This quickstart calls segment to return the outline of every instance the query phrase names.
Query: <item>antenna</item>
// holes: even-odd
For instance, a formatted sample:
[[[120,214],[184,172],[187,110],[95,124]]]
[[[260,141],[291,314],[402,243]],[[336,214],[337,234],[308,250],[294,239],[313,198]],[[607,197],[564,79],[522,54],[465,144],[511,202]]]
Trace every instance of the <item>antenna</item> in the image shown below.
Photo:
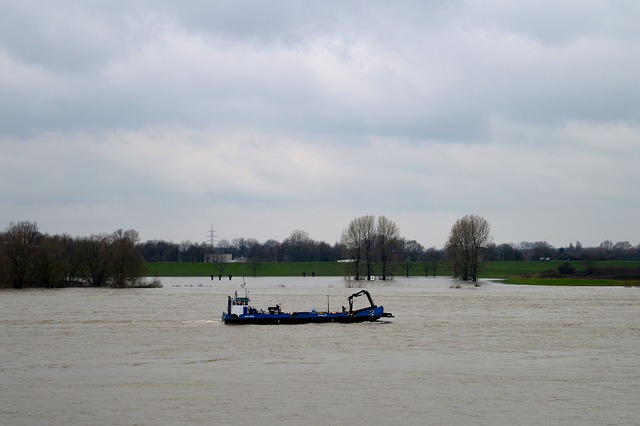
[[[244,275],[243,277],[243,283],[241,285],[245,292],[245,297],[248,298],[247,284]]]

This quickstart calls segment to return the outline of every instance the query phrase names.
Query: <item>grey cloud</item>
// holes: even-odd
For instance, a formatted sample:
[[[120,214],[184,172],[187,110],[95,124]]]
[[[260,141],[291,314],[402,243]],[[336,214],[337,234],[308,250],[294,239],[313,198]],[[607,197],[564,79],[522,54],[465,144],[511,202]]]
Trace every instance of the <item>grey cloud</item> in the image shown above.
[[[16,59],[28,65],[40,67],[54,73],[81,73],[103,66],[125,46],[125,33],[129,30],[125,26],[123,20],[112,14],[98,4],[91,6],[82,2],[61,1],[56,3],[46,2],[5,2],[0,20],[0,45]]]
[[[625,223],[637,205],[621,187],[636,180],[627,162],[639,137],[640,58],[637,54],[639,6],[634,2],[411,2],[196,1],[58,2],[5,2],[0,18],[0,138],[3,181],[15,183],[0,193],[8,206],[1,217],[7,222],[31,211],[52,211],[76,217],[90,229],[95,217],[107,228],[147,226],[150,234],[172,222],[165,214],[186,222],[195,210],[207,229],[212,216],[225,216],[224,225],[246,236],[244,225],[258,222],[258,212],[273,222],[285,209],[289,220],[303,203],[315,237],[333,240],[335,236],[321,235],[324,221],[342,224],[355,215],[393,211],[410,222],[406,227],[423,233],[425,217],[439,224],[455,220],[459,214],[488,212],[504,221],[503,229],[518,229],[518,219],[532,222],[527,231],[545,233],[544,224],[534,223],[544,209],[562,205],[566,229],[553,231],[566,237],[583,231],[570,217],[575,212],[553,187],[564,183],[584,201],[597,186],[596,201],[619,205],[616,222]],[[111,205],[116,218],[131,218],[137,223],[109,225],[109,214],[95,212]],[[624,140],[624,149],[608,152],[592,147]],[[588,169],[607,169],[602,185],[594,180]],[[621,231],[606,223],[600,233]],[[154,205],[154,218],[148,218],[148,205]]]
[[[249,123],[269,129],[287,127],[303,132],[327,132],[401,134],[418,139],[467,139],[485,136],[487,120],[495,116],[549,120],[592,119],[596,116],[635,118],[638,91],[628,90],[639,66],[632,56],[634,49],[607,33],[588,34],[603,6],[558,9],[558,18],[533,5],[496,10],[498,6],[461,3],[439,6],[429,3],[405,2],[392,6],[386,3],[333,3],[318,5],[296,2],[188,2],[180,5],[172,2],[100,3],[96,8],[83,3],[40,4],[41,8],[18,4],[5,20],[2,42],[16,73],[24,66],[33,66],[52,83],[36,94],[27,89],[14,93],[12,106],[4,105],[4,128],[19,130],[26,115],[33,129],[52,130],[145,126],[168,122],[200,126],[209,123]],[[566,32],[562,46],[544,44],[543,34],[562,27]],[[596,39],[595,46],[579,44],[584,37]],[[340,84],[361,83],[360,91]],[[525,22],[538,31],[532,38]],[[333,67],[330,73],[323,73],[322,67]],[[559,23],[571,16],[564,28]]]

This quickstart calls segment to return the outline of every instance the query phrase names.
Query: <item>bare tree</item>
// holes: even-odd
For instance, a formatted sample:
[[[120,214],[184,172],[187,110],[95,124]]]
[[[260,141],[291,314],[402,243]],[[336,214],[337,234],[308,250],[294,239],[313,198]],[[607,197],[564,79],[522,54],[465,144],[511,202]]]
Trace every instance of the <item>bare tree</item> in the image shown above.
[[[291,261],[308,261],[310,249],[313,244],[313,241],[307,232],[300,230],[294,230],[291,235],[282,242],[282,249],[285,255],[289,257]]]
[[[223,275],[227,265],[226,263],[220,255],[216,257],[214,254],[213,261],[214,267],[217,273],[218,279],[221,280],[222,276]]]
[[[231,245],[233,252],[234,258],[249,258],[253,257],[253,251],[255,251],[256,247],[259,247],[259,242],[254,238],[246,238],[236,238],[231,241]]]
[[[353,267],[352,272],[356,280],[360,280],[359,271],[360,273],[361,252],[360,248],[361,242],[361,238],[357,228],[355,218],[349,224],[342,232],[340,242],[342,254],[347,260],[353,262],[348,264]]]
[[[490,241],[490,226],[487,220],[477,215],[467,215],[455,222],[450,232],[446,248],[448,257],[454,270],[454,275],[459,277],[464,280],[472,279],[475,283],[477,279],[479,265],[483,258],[485,247]]]
[[[3,235],[3,260],[5,264],[3,268],[8,280],[12,283],[14,288],[19,289],[24,287],[30,284],[35,272],[33,255],[40,235],[38,229],[38,225],[34,222],[23,221],[15,223],[11,223]]]
[[[35,271],[38,282],[46,288],[61,287],[65,286],[68,275],[69,276],[71,264],[66,255],[68,245],[70,245],[71,237],[67,235],[56,236],[44,235],[40,240],[35,253]]]
[[[501,261],[514,261],[523,260],[522,252],[516,248],[514,244],[503,243],[495,247],[494,252],[494,260]]]
[[[121,228],[112,234],[108,245],[110,263],[108,266],[108,274],[114,287],[125,287],[135,285],[142,277],[144,273],[144,261],[141,251],[137,246],[139,239],[139,235],[137,231],[133,230],[124,231]]]
[[[553,258],[558,251],[550,244],[546,241],[538,241],[529,244],[529,260],[543,260],[549,258]]]
[[[587,248],[583,250],[583,255],[584,271],[589,275],[594,273],[596,268],[596,261],[598,254],[598,248]]]
[[[606,240],[602,242],[601,242],[599,246],[600,252],[601,252],[601,256],[603,260],[611,260],[614,247],[614,243],[610,240]]]
[[[105,285],[110,277],[110,266],[111,260],[110,239],[110,235],[94,235],[88,237],[84,237],[78,240],[77,245],[78,257],[80,264],[80,274],[83,281],[97,287]]]
[[[630,242],[626,241],[616,242],[613,248],[614,252],[614,258],[618,260],[629,260],[631,254],[633,250],[633,247]]]
[[[435,278],[438,265],[442,261],[443,257],[443,253],[435,247],[431,247],[424,252],[423,257],[423,265],[425,276],[429,276],[430,272]]]
[[[360,218],[352,219],[345,230],[343,230],[340,242],[344,257],[352,262],[349,263],[356,281],[360,280],[360,271],[362,259],[363,233],[360,224]]]
[[[382,278],[385,281],[390,274],[389,267],[392,254],[398,247],[400,243],[400,231],[398,225],[393,221],[383,216],[379,216],[376,223],[377,246],[379,251],[379,257],[381,266]]]
[[[262,248],[263,246],[263,257],[270,261],[276,261],[280,255],[281,249],[281,243],[274,239],[269,239],[263,243]]]
[[[409,277],[412,268],[414,263],[422,257],[424,252],[424,247],[415,240],[402,240],[403,249],[403,253],[404,257],[403,267],[406,277]]]
[[[364,258],[367,274],[367,280],[370,280],[373,275],[374,249],[374,245],[376,241],[375,216],[373,215],[366,215],[356,219],[361,233]]]
[[[384,280],[390,275],[389,266],[391,262],[391,255],[400,243],[399,229],[396,223],[383,216],[377,218],[373,215],[366,215],[353,219],[342,233],[340,244],[344,256],[351,260],[351,266],[356,280],[360,279],[361,267],[363,262],[366,270],[366,279],[369,280],[374,274],[373,266],[375,261],[379,259],[382,267],[382,276]]]
[[[257,271],[258,269],[262,264],[263,262],[261,257],[257,256],[255,257],[250,258],[249,263],[251,269],[253,273],[253,274],[254,279],[257,275]]]

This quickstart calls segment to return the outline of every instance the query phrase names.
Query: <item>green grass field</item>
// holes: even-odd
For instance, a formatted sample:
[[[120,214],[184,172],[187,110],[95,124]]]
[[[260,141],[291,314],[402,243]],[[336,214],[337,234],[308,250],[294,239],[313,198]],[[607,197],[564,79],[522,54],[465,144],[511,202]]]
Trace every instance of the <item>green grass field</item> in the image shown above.
[[[216,276],[220,275],[224,278],[230,275],[235,276],[253,276],[254,272],[249,263],[228,263],[224,264],[224,270],[220,272],[216,264],[200,262],[171,262],[169,263],[146,263],[146,268],[147,276],[183,277],[196,276]],[[345,268],[344,264],[335,262],[301,262],[279,263],[268,262],[260,264],[256,271],[256,276],[300,276],[304,273],[310,276],[314,273],[318,276],[345,276]]]
[[[546,271],[556,271],[564,261],[504,261],[502,262],[487,262],[482,264],[480,276],[484,278],[499,278],[510,284],[541,285],[584,285],[591,286],[598,285],[603,286],[640,285],[640,280],[621,280],[608,277],[596,278],[591,277],[543,278],[539,276]],[[244,263],[230,263],[224,264],[224,270],[219,272],[217,265],[203,262],[193,263],[146,263],[146,275],[150,277],[173,277],[212,276],[216,278],[220,274],[223,280],[230,275],[235,277],[240,276],[252,277],[254,274],[250,264]],[[349,264],[333,262],[307,262],[273,263],[261,263],[256,270],[256,276],[268,277],[281,276],[313,276],[347,276]],[[601,261],[596,263],[596,268],[619,268],[640,270],[640,261]],[[417,263],[412,266],[410,276],[426,276],[422,264]],[[436,273],[440,276],[452,275],[450,271],[445,264],[441,264]],[[393,270],[395,276],[405,276],[402,264],[395,264]],[[579,261],[570,262],[578,272],[583,269],[583,263]]]

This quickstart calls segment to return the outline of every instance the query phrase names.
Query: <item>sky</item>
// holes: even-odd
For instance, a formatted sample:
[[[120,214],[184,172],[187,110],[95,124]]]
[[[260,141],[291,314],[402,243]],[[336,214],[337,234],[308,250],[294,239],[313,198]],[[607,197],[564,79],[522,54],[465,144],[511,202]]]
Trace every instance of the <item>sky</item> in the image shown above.
[[[428,247],[443,247],[454,222],[469,213],[488,220],[495,244],[545,241],[559,248],[578,241],[584,246],[595,246],[606,240],[640,243],[640,2],[633,0],[603,1],[492,0],[480,1],[140,1],[0,1],[0,229],[22,220],[37,222],[41,232],[82,236],[135,228],[143,240],[206,242],[213,227],[216,240],[245,238],[285,240],[295,229],[307,232],[312,239],[334,244],[352,219],[367,214],[384,215],[398,224],[402,236]]]

